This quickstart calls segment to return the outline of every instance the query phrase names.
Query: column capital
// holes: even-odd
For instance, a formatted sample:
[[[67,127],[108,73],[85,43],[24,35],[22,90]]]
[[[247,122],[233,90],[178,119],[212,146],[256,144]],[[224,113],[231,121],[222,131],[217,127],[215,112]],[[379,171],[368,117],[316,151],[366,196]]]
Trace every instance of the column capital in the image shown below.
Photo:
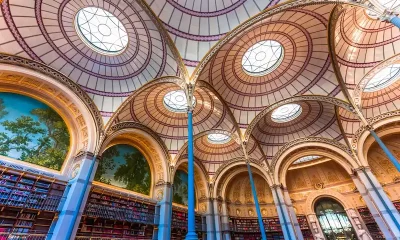
[[[93,160],[93,159],[95,156],[95,154],[91,152],[87,151],[81,151],[75,156],[74,161],[79,161],[85,159]],[[100,158],[97,155],[96,160]]]
[[[368,170],[371,168],[368,166],[361,166],[357,168],[353,168],[352,171],[355,176],[357,176],[357,174],[361,171]]]
[[[281,184],[274,184],[269,187],[272,189],[278,189],[278,188],[282,190],[283,190],[283,185]]]

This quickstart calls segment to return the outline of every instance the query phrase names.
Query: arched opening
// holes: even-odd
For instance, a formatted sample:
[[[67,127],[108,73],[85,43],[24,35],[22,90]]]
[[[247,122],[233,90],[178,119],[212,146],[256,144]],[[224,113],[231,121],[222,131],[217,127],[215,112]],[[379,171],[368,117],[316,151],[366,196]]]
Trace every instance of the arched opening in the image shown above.
[[[187,172],[181,169],[178,169],[175,173],[173,183],[173,202],[177,204],[187,206],[188,204],[188,176]],[[195,193],[195,200],[196,198],[196,191]]]
[[[357,240],[356,234],[344,208],[340,203],[335,200],[331,198],[324,197],[317,200],[314,207],[314,210],[319,221],[320,225],[327,240],[347,239],[348,240]]]
[[[132,145],[126,144],[118,144],[110,147],[102,154],[102,158],[98,166],[94,180],[106,184],[149,196],[151,194],[152,184],[151,168],[143,153]]]
[[[45,103],[34,98],[9,92],[0,92],[0,155],[13,159],[51,169],[60,171],[69,152],[71,139],[70,133],[66,123],[60,115],[51,107]]]

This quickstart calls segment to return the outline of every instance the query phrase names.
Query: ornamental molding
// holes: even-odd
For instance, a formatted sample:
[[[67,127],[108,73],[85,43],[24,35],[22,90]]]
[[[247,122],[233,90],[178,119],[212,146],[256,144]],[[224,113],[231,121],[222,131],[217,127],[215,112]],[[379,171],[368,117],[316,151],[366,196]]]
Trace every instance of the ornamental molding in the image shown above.
[[[0,63],[10,64],[11,65],[18,66],[33,70],[48,76],[60,83],[69,89],[85,104],[87,108],[90,112],[93,118],[96,125],[97,132],[101,135],[103,131],[103,121],[100,112],[95,104],[92,99],[88,96],[86,92],[79,87],[79,85],[72,81],[67,77],[61,73],[41,63],[31,60],[27,59],[17,56],[9,55],[4,53],[0,53]]]
[[[343,108],[350,112],[355,112],[355,110],[351,104],[339,99],[331,97],[325,96],[306,95],[302,96],[298,96],[283,100],[267,107],[256,116],[249,125],[245,133],[244,137],[244,141],[248,141],[251,135],[253,130],[259,121],[261,121],[268,113],[281,106],[289,103],[305,101],[312,101],[323,102],[335,105],[336,106]]]
[[[278,161],[283,154],[295,146],[300,145],[304,143],[314,143],[312,142],[319,143],[323,143],[336,147],[349,154],[349,156],[353,156],[352,151],[345,145],[335,140],[319,137],[308,137],[304,138],[300,138],[292,141],[286,144],[282,147],[279,150],[275,155],[272,160],[271,167],[274,170],[276,166]]]
[[[362,97],[365,87],[368,83],[377,73],[383,69],[388,66],[399,62],[400,60],[400,54],[398,54],[388,59],[383,61],[370,70],[362,79],[355,88],[353,94],[353,100],[356,106],[362,109]]]
[[[169,161],[170,160],[170,156],[168,150],[168,149],[165,144],[162,140],[158,135],[158,134],[148,127],[140,123],[136,122],[120,122],[110,127],[107,131],[107,135],[106,139],[108,138],[115,133],[121,130],[137,129],[143,131],[151,136],[157,143],[161,148],[163,152],[164,156],[165,159]],[[104,140],[101,145],[103,144],[105,140]]]
[[[357,130],[352,139],[351,146],[351,148],[355,150],[357,147],[359,143],[361,137],[365,132],[373,130],[375,125],[379,122],[390,118],[400,116],[400,110],[394,110],[396,111],[387,112],[371,118],[367,119],[368,125],[363,125]]]
[[[338,4],[343,3],[357,6],[370,9],[374,11],[378,11],[373,8],[374,6],[370,4],[366,1],[360,0],[353,1],[337,0],[293,0],[275,6],[271,8],[267,9],[244,22],[228,33],[227,35],[214,45],[214,47],[203,58],[194,71],[191,77],[192,82],[196,82],[196,81],[207,64],[214,56],[224,44],[228,42],[232,39],[241,34],[247,29],[249,29],[258,22],[266,18],[278,13],[294,8],[299,7],[303,7],[308,5],[327,4]]]
[[[236,163],[243,163],[243,165],[246,164],[247,160],[243,157],[240,157],[236,158],[226,161],[221,165],[219,167],[215,173],[212,179],[211,178],[211,183],[215,184],[215,182],[224,170],[229,168],[232,165]],[[251,158],[248,161],[248,162],[258,166],[267,171],[268,169],[266,165],[255,159]]]

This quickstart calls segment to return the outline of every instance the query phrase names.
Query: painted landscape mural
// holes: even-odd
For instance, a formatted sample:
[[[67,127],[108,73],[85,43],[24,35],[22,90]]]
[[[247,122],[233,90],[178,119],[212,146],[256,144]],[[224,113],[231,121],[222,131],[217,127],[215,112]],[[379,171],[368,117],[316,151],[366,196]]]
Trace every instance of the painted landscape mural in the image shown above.
[[[6,156],[15,159],[35,164],[52,169],[60,170],[68,152],[70,141],[70,137],[67,126],[61,117],[51,108],[41,102],[29,97],[17,94],[0,92],[0,155]]]
[[[103,153],[102,158],[97,169],[94,180],[100,182],[133,191],[139,193],[150,195],[151,185],[151,174],[150,167],[146,159],[140,151],[132,146],[124,144],[116,145],[109,148]]]
[[[187,206],[188,204],[188,175],[185,171],[181,170],[177,170],[174,177],[173,188],[173,202],[183,205]]]

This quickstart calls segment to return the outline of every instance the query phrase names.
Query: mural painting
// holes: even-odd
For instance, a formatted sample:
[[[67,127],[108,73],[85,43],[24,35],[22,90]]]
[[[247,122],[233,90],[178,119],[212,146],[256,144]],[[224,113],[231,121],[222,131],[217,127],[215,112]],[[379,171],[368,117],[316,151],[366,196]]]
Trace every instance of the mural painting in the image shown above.
[[[185,171],[181,170],[177,170],[174,177],[173,188],[173,202],[179,204],[187,206],[188,204],[188,175]]]
[[[61,117],[51,108],[45,104],[39,101],[29,97],[17,94],[0,92],[0,155],[6,156],[15,159],[39,165],[48,168],[56,170],[60,170],[68,152],[70,143],[70,137],[67,126]]]
[[[150,195],[151,185],[151,172],[150,167],[146,159],[140,151],[132,146],[130,145],[122,144],[120,145],[116,145],[109,148],[104,152],[98,166],[94,180],[103,183],[122,188],[146,195]]]

